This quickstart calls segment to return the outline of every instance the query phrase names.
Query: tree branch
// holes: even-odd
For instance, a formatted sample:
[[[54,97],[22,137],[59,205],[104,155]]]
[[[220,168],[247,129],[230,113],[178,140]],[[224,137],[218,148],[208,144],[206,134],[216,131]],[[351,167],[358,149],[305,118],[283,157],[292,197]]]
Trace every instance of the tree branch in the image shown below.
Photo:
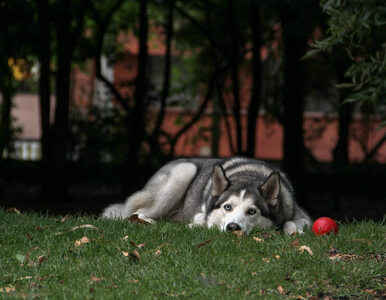
[[[174,155],[175,145],[176,147],[177,142],[182,135],[184,133],[188,130],[199,120],[201,116],[204,112],[210,99],[211,99],[214,86],[216,79],[216,74],[213,74],[210,81],[205,97],[204,101],[203,101],[195,115],[192,117],[191,121],[186,124],[174,137],[171,142],[170,147],[169,154],[169,158],[172,158]]]

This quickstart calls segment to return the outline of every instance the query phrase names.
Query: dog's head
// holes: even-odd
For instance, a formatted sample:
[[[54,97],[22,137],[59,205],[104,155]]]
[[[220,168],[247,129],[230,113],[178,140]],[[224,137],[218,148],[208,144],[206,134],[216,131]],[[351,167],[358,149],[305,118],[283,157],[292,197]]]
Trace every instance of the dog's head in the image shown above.
[[[276,210],[279,204],[280,186],[280,176],[278,172],[273,172],[264,180],[260,182],[254,178],[245,178],[239,179],[233,182],[227,177],[224,170],[220,164],[216,164],[213,169],[212,180],[212,196],[210,201],[207,205],[207,217],[206,219],[208,227],[217,226],[223,231],[230,230],[230,231],[241,230],[244,232],[248,232],[256,226],[263,228],[268,228],[274,225],[273,214]]]

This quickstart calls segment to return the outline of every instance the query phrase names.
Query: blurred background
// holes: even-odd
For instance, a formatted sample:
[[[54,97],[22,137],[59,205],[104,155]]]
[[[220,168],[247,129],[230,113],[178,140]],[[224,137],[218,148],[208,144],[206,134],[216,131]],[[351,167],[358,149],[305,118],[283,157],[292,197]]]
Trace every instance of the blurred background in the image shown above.
[[[0,0],[0,207],[55,214],[75,213],[97,214],[109,203],[122,202],[127,195],[141,188],[148,178],[163,164],[172,158],[189,156],[222,157],[241,155],[269,161],[285,170],[294,184],[298,202],[315,217],[326,215],[342,220],[370,218],[381,221],[386,211],[386,5],[385,1],[325,0],[198,0],[192,1],[170,0]]]

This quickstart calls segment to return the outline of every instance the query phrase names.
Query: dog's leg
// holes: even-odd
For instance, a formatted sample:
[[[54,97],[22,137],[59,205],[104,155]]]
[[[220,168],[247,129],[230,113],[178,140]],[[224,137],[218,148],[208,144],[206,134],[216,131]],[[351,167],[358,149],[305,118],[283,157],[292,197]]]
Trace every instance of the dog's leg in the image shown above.
[[[296,233],[296,232],[301,234],[305,232],[302,230],[310,226],[311,225],[311,221],[307,218],[298,218],[300,219],[295,219],[290,221],[286,221],[283,226],[283,232],[286,233],[291,234]]]
[[[142,191],[137,192],[128,199],[125,205],[123,215],[128,216],[135,214],[140,218],[151,223],[160,218],[167,217],[172,213],[174,208],[181,202],[189,186],[197,171],[197,167],[193,163],[185,162],[181,162],[181,163],[171,166],[167,173],[168,174],[155,174],[154,179],[151,179]]]

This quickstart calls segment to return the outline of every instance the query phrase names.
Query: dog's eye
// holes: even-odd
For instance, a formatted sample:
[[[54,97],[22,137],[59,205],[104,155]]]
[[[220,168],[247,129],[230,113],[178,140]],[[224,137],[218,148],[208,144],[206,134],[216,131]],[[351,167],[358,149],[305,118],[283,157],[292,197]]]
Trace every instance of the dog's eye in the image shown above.
[[[232,209],[231,205],[224,205],[224,209],[227,211],[231,211]]]
[[[254,209],[249,209],[248,212],[249,215],[254,215],[256,212],[256,210]]]

